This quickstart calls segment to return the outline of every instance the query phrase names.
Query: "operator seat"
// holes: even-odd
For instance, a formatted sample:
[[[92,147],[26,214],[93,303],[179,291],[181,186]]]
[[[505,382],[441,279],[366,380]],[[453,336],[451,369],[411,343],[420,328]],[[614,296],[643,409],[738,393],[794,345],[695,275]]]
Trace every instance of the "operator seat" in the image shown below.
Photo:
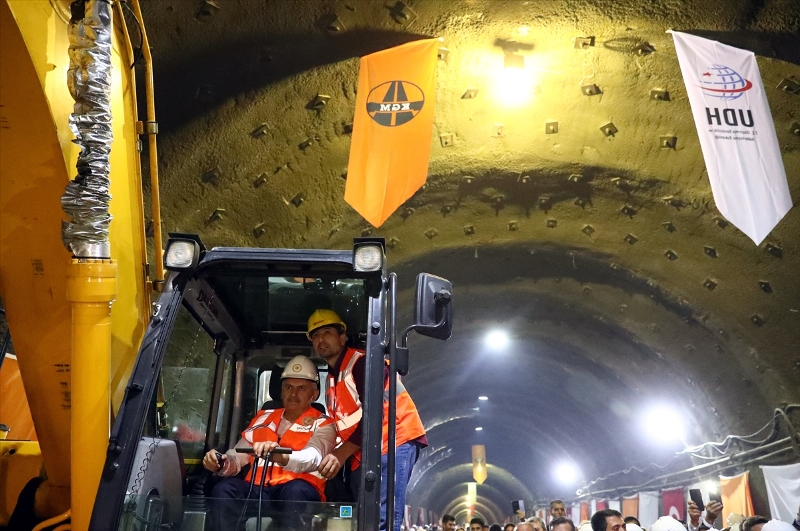
[[[270,410],[284,407],[281,398],[282,383],[281,379],[282,369],[276,366],[271,372],[268,387],[269,395],[274,398],[265,402],[260,409],[263,410]]]

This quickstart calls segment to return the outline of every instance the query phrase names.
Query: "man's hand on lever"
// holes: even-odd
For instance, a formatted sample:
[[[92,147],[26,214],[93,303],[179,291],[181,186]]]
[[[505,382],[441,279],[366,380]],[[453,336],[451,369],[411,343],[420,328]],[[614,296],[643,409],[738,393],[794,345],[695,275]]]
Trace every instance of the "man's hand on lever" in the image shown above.
[[[276,464],[283,466],[287,466],[289,459],[289,455],[285,454],[271,454],[274,449],[279,447],[278,442],[265,441],[267,442],[257,442],[253,444],[253,455],[257,457],[266,458],[267,454],[270,453],[270,459]]]
[[[202,463],[205,469],[215,473],[220,471],[223,467],[227,458],[225,454],[221,453],[216,450],[212,449],[206,453],[203,459]]]

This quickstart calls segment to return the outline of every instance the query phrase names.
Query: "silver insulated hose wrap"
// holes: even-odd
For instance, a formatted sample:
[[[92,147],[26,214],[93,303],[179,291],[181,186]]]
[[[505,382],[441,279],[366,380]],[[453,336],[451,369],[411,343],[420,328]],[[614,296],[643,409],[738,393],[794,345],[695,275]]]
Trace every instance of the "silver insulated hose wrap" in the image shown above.
[[[77,162],[77,176],[69,182],[61,199],[62,207],[70,220],[62,222],[62,242],[76,258],[110,258],[110,248],[108,227],[112,217],[109,212],[110,193],[109,158],[113,138],[111,123],[110,93],[111,75],[111,6],[107,0],[76,0],[72,5],[72,19],[69,25],[69,55],[68,86],[75,103],[73,112],[69,119],[69,125],[76,138],[72,141],[81,147]]]

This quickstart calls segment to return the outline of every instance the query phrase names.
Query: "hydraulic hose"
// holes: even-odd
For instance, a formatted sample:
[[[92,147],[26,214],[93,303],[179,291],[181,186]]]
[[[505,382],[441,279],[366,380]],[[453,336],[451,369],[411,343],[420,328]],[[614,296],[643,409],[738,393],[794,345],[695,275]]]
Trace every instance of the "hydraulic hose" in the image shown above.
[[[112,217],[109,212],[110,192],[109,161],[112,139],[110,91],[111,81],[111,6],[109,0],[84,0],[72,3],[72,18],[69,25],[69,51],[70,63],[67,79],[70,92],[75,102],[73,112],[69,118],[70,128],[75,136],[74,142],[81,148],[78,156],[76,177],[69,182],[61,199],[62,207],[70,220],[62,222],[62,242],[76,258],[110,259],[109,225]]]

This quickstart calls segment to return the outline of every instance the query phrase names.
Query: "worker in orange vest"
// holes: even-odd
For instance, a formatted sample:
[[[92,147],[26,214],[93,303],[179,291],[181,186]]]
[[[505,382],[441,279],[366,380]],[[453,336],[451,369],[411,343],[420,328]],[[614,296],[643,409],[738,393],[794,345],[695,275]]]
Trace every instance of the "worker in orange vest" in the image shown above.
[[[324,359],[329,366],[326,399],[329,415],[334,419],[339,445],[332,452],[324,457],[317,470],[323,477],[334,478],[349,458],[351,462],[350,488],[355,497],[360,483],[360,462],[362,402],[361,398],[364,394],[365,370],[365,351],[347,347],[346,325],[339,315],[328,309],[318,309],[308,319],[307,334],[316,354]],[[395,499],[394,530],[400,530],[404,512],[406,488],[421,449],[427,446],[425,431],[414,402],[398,377],[397,385],[395,483]],[[387,528],[386,519],[388,431],[388,401],[384,400],[382,433],[381,530]],[[389,387],[388,365],[384,371],[384,397]]]

